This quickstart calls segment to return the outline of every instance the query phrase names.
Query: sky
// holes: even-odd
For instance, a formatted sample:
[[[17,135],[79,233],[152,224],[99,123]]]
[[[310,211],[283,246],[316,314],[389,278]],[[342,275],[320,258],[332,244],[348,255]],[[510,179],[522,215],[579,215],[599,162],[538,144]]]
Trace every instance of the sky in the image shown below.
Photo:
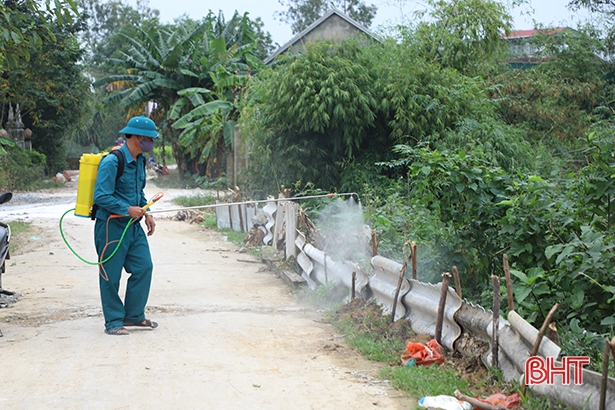
[[[287,10],[276,0],[227,0],[214,2],[205,0],[149,0],[149,7],[160,11],[161,22],[171,22],[181,15],[186,14],[191,18],[197,20],[207,14],[210,9],[216,13],[221,10],[226,18],[230,18],[236,9],[240,14],[248,11],[250,18],[255,19],[259,16],[264,23],[264,31],[270,32],[273,42],[283,45],[293,37],[290,26],[275,17],[274,13]],[[566,6],[570,0],[526,0],[531,6],[526,5],[521,8],[511,9],[511,15],[514,19],[515,30],[533,29],[533,19],[546,26],[575,26],[590,16],[586,11],[572,12]],[[413,13],[425,9],[425,2],[414,0],[364,0],[365,4],[373,4],[379,7],[371,28],[376,33],[378,28],[402,23],[412,18]],[[136,5],[136,0],[128,0],[128,4]],[[504,4],[509,4],[513,0],[500,0]]]

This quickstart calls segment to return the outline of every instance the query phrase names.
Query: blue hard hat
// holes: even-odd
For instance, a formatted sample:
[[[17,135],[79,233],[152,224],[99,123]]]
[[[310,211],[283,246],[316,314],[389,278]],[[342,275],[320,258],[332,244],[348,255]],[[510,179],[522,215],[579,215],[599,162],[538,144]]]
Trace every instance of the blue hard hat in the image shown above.
[[[144,116],[136,116],[130,119],[126,127],[122,129],[119,133],[124,134],[132,135],[143,136],[151,138],[160,138],[156,128],[156,124],[150,119]]]

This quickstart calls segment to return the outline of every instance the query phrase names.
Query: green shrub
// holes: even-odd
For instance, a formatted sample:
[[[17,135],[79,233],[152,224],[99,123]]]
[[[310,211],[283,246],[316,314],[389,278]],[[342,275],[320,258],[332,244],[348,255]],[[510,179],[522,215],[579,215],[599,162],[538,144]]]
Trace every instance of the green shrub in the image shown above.
[[[153,150],[152,154],[154,158],[157,163],[167,165],[172,165],[177,163],[173,155],[172,149],[169,145],[164,147],[164,162],[163,159],[163,147],[157,145]]]
[[[9,147],[6,154],[0,156],[0,190],[22,190],[37,189],[45,186],[49,186],[49,180],[46,181],[45,168],[46,159],[44,155],[36,151],[29,151],[14,147]]]

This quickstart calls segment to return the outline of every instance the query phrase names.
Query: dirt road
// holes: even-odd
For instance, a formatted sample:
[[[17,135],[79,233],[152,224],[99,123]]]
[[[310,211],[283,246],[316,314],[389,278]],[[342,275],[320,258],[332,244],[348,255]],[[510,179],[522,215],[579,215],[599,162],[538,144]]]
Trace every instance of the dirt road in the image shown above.
[[[98,294],[97,269],[78,260],[63,243],[58,228],[58,219],[64,211],[74,206],[75,184],[70,182],[65,189],[56,191],[52,202],[15,204],[0,207],[0,220],[23,219],[34,224],[27,244],[13,254],[3,279],[4,288],[21,293],[23,298],[11,308],[0,309],[0,328],[5,336],[0,338],[0,409],[11,409],[403,409],[413,408],[415,402],[376,378],[379,365],[368,361],[347,346],[331,325],[324,323],[319,313],[296,302],[289,287],[263,264],[243,262],[253,257],[241,253],[219,233],[195,225],[163,219],[164,214],[157,214],[157,232],[150,240],[154,263],[154,277],[146,315],[161,325],[155,330],[135,330],[127,337],[105,335]],[[66,237],[76,251],[88,260],[96,260],[92,238],[93,222],[71,214],[63,221]],[[156,209],[175,207],[169,200],[181,191],[168,190]],[[157,192],[150,184],[148,195]]]

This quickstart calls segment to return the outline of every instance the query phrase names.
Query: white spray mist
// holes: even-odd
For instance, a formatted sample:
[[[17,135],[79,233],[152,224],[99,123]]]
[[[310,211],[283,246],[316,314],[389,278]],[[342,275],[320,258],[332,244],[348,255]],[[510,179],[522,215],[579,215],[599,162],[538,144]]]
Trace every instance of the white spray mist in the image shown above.
[[[365,223],[363,212],[360,202],[357,202],[352,195],[348,200],[337,198],[325,207],[319,214],[315,222],[323,239],[320,249],[335,260],[340,262],[347,261],[357,263],[366,272],[370,271],[369,264],[372,254],[370,243],[371,235],[371,229]]]

